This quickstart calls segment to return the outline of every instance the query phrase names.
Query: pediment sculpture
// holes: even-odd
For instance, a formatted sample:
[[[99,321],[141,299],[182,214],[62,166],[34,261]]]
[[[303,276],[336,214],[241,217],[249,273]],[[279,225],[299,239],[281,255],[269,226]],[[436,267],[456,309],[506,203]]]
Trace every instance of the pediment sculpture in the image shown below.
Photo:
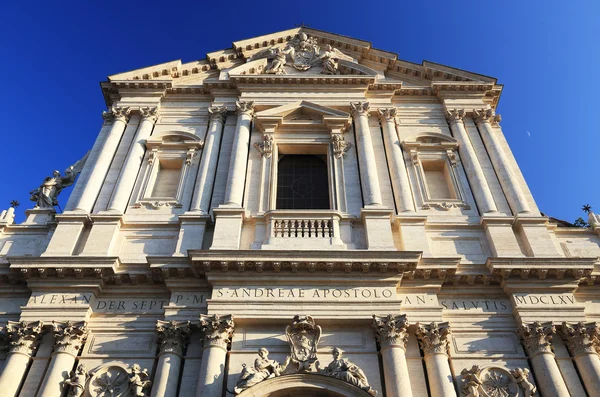
[[[268,58],[269,62],[268,66],[263,71],[263,73],[280,75],[287,73],[284,67],[288,66],[300,71],[307,71],[313,67],[322,66],[321,74],[332,75],[336,75],[341,74],[339,67],[339,61],[344,60],[356,63],[356,60],[330,45],[321,48],[314,37],[310,37],[303,33],[299,33],[282,48],[274,46],[261,51],[253,55],[248,61],[264,58]]]
[[[292,324],[286,327],[285,333],[289,343],[291,351],[291,362],[298,365],[298,372],[312,372],[314,363],[317,361],[317,347],[320,340],[322,331],[321,327],[317,325],[311,316],[301,315],[296,315],[293,320]]]

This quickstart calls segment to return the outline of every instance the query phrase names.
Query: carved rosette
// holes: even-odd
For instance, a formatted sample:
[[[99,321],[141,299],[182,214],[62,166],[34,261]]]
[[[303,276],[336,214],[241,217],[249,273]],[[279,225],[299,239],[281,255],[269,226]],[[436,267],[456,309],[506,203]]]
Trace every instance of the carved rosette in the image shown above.
[[[250,117],[254,116],[254,102],[252,101],[236,101],[236,111],[238,115],[246,115]]]
[[[373,322],[372,324],[376,338],[380,345],[381,349],[393,346],[398,346],[405,350],[409,335],[408,330],[409,324],[406,315],[393,316],[392,314],[385,316],[381,316],[373,315]]]
[[[581,322],[574,324],[568,324],[567,322],[563,322],[561,331],[560,333],[568,349],[573,357],[576,357],[583,354],[598,354],[599,340],[600,330],[596,322],[585,323]]]
[[[449,342],[449,338],[451,331],[448,322],[439,323],[433,322],[427,325],[424,325],[417,323],[417,328],[416,335],[419,341],[421,348],[426,356],[433,354],[448,354]]]
[[[235,325],[232,315],[221,316],[217,315],[206,315],[200,314],[200,327],[204,334],[204,347],[213,346],[217,346],[226,349],[228,344],[229,343],[234,331]]]
[[[556,332],[556,328],[551,322],[547,323],[542,323],[537,321],[531,324],[523,324],[518,328],[517,332],[522,340],[526,351],[530,357],[542,353],[553,353],[553,346],[551,345],[552,335]]]
[[[263,134],[261,143],[255,142],[254,146],[259,152],[262,158],[263,157],[270,158],[272,154],[273,150],[273,135],[271,134]]]
[[[394,124],[396,123],[397,109],[395,108],[385,108],[383,109],[379,109],[378,112],[378,116],[380,120],[381,123],[393,122]]]
[[[165,321],[157,320],[156,328],[158,335],[158,342],[159,354],[166,353],[173,353],[178,355],[182,355],[190,334],[190,321]]]
[[[466,115],[466,111],[463,109],[455,109],[451,110],[447,110],[446,113],[446,118],[448,122],[452,124],[453,123],[462,122],[464,118]]]
[[[209,118],[210,116],[210,122],[213,123],[218,122],[222,124],[224,123],[226,118],[228,109],[224,106],[214,106],[208,108]]]
[[[108,111],[103,111],[102,116],[105,121],[109,123],[118,120],[122,121],[126,123],[129,119],[131,112],[131,107],[116,107],[112,106]]]
[[[147,119],[153,123],[155,123],[158,117],[159,111],[159,107],[157,106],[155,107],[140,107],[139,112],[143,120]]]
[[[501,120],[501,116],[496,114],[492,109],[483,109],[479,110],[474,110],[473,115],[474,113],[474,118],[477,124],[484,123],[489,123],[494,126],[498,124]]]
[[[352,147],[351,143],[345,141],[343,136],[339,134],[334,134],[332,137],[332,143],[334,156],[339,159],[345,156],[347,151]]]
[[[370,103],[368,102],[352,102],[350,103],[351,113],[352,117],[355,119],[359,116],[363,116],[368,117],[369,115]]]
[[[23,322],[8,321],[6,327],[1,331],[3,338],[7,344],[7,349],[8,353],[21,353],[31,356],[36,349],[43,334],[43,322],[40,321],[32,322],[21,321]]]

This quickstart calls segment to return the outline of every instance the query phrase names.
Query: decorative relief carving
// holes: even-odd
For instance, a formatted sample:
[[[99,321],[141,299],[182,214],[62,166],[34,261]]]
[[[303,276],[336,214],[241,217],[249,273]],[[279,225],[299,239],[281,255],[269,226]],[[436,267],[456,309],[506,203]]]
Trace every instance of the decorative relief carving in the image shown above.
[[[417,323],[416,335],[419,341],[419,343],[426,356],[432,354],[448,354],[449,342],[449,338],[451,331],[448,322],[439,323],[433,322],[427,325],[424,325]]]
[[[254,143],[254,147],[258,150],[262,158],[263,157],[270,158],[272,154],[273,150],[273,135],[271,134],[263,134],[262,139],[262,143],[257,143],[259,142]]]
[[[520,368],[516,368],[510,372],[515,379],[517,383],[523,391],[523,397],[533,397],[537,391],[537,387],[529,380],[529,375],[530,371],[526,368],[522,369]]]
[[[322,331],[321,327],[317,325],[311,316],[301,315],[296,315],[293,320],[292,324],[286,327],[286,335],[290,346],[291,354],[291,362],[298,365],[298,372],[311,372],[313,369],[313,365],[317,360],[317,348],[321,335]]]
[[[581,322],[574,324],[568,324],[567,322],[563,322],[560,333],[568,349],[573,357],[576,357],[582,354],[598,354],[599,340],[600,330],[596,322],[585,323]]]
[[[334,156],[339,159],[343,157],[345,157],[347,151],[352,147],[351,143],[345,141],[343,137],[339,134],[334,134],[332,137],[332,144],[333,148]]]
[[[461,371],[462,379],[461,391],[468,397],[519,397],[517,382],[508,370],[500,367],[489,367],[482,369],[478,365],[474,365],[471,369],[464,369]]]
[[[530,357],[540,353],[553,353],[553,346],[551,345],[552,335],[556,333],[555,326],[551,323],[542,323],[537,321],[531,324],[523,324],[518,328],[517,332],[522,340],[526,351]]]
[[[363,370],[357,366],[357,365],[342,357],[343,351],[335,346],[332,352],[333,359],[327,367],[323,369],[319,368],[319,361],[316,362],[317,369],[320,374],[336,378],[351,384],[365,391],[374,397],[378,392],[371,388],[366,377]]]
[[[446,113],[446,118],[450,123],[455,122],[463,121],[463,120],[466,115],[466,111],[463,109],[454,109],[452,110],[447,110]]]
[[[148,370],[144,368],[142,371],[141,367],[137,364],[133,364],[129,377],[129,385],[134,397],[146,397],[147,395],[145,391],[146,388],[150,387],[152,383],[149,378]]]
[[[501,121],[501,116],[496,114],[492,109],[482,109],[478,110],[474,110],[473,112],[475,120],[477,124],[486,122],[491,124],[495,126]]]
[[[121,107],[113,106],[107,111],[103,111],[102,116],[105,122],[112,122],[117,120],[122,121],[126,123],[129,119],[131,112],[131,107]]]
[[[211,123],[218,122],[222,124],[224,123],[227,115],[228,110],[227,107],[223,106],[214,106],[208,108],[208,112],[210,116],[210,121]]]
[[[85,385],[89,376],[88,374],[87,367],[83,364],[79,364],[76,370],[70,372],[69,378],[65,379],[64,384],[65,389],[68,387],[68,397],[81,397],[85,390]]]
[[[269,351],[263,347],[258,350],[259,358],[256,359],[252,368],[248,368],[246,364],[242,364],[243,368],[236,385],[234,392],[236,395],[249,388],[265,380],[275,377],[280,376],[282,371],[284,371],[290,359],[289,355],[284,365],[282,365],[276,361],[268,358]]]
[[[391,122],[389,121],[396,123],[397,109],[395,108],[384,108],[382,109],[378,109],[378,116],[379,118],[382,123],[387,122]]]
[[[247,114],[250,117],[252,117],[254,113],[254,102],[252,101],[236,101],[236,110],[239,115],[243,114]]]
[[[217,315],[208,315],[200,314],[200,328],[204,333],[204,337],[203,339],[205,347],[210,346],[218,346],[226,349],[234,332],[235,324],[232,315],[221,316]]]
[[[369,116],[370,103],[368,102],[351,102],[350,105],[351,110],[351,114],[353,118],[356,118],[363,115],[367,117]]]
[[[158,335],[158,341],[159,353],[173,353],[178,355],[182,355],[190,334],[190,321],[167,321],[157,320],[156,328]]]
[[[32,355],[37,348],[40,340],[43,334],[43,322],[40,321],[32,322],[21,321],[23,322],[8,321],[6,327],[1,331],[3,338],[7,341],[8,353],[24,353],[22,354]]]
[[[153,123],[157,120],[159,112],[159,107],[157,106],[155,107],[140,107],[139,112],[142,118],[142,120],[147,119]]]
[[[372,325],[377,339],[382,349],[386,347],[395,346],[399,346],[405,350],[408,337],[409,337],[408,332],[409,323],[407,319],[406,315],[395,316],[391,315],[381,316],[373,315],[373,321]]]
[[[52,321],[52,330],[54,334],[55,341],[54,348],[54,352],[63,352],[68,353],[74,356],[77,356],[85,341],[88,335],[88,332],[85,321],[75,323],[71,321],[61,322]]]

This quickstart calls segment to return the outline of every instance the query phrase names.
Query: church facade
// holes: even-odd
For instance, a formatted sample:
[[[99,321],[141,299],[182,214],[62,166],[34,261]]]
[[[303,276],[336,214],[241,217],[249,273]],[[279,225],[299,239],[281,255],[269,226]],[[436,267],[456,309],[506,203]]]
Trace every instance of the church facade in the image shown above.
[[[0,395],[8,397],[156,397],[415,396],[600,396],[600,362],[599,349],[600,286],[596,285],[600,253],[600,217],[590,213],[591,228],[568,227],[541,214],[504,137],[496,109],[503,88],[494,78],[430,62],[413,64],[361,40],[303,27],[236,42],[228,49],[207,54],[206,59],[187,63],[176,61],[111,76],[100,85],[107,105],[99,135],[90,152],[63,173],[57,171],[31,193],[35,203],[22,224],[13,223],[14,208],[0,214]],[[54,210],[61,189],[76,183],[62,214]]]

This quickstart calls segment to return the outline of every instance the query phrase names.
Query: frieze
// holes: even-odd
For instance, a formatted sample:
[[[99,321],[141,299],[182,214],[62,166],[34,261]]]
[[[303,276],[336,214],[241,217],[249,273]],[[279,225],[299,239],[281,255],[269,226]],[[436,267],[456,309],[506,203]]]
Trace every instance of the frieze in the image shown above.
[[[344,301],[385,300],[397,300],[397,294],[395,288],[391,287],[324,287],[320,288],[308,287],[275,287],[271,288],[263,287],[218,287],[213,290],[212,299],[219,300],[233,299],[250,300],[276,300],[287,301],[291,300],[314,301],[331,300],[331,299]]]
[[[170,302],[166,299],[98,299],[93,303],[92,308],[93,311],[99,313],[148,313],[152,312],[157,313],[162,313],[164,309]]]
[[[75,294],[71,293],[63,294],[59,293],[55,294],[39,293],[33,293],[30,297],[27,303],[28,306],[35,305],[89,305],[94,295],[90,293],[83,293]]]
[[[573,295],[571,294],[514,294],[513,297],[516,306],[536,306],[545,305],[568,306],[574,305],[578,304]]]
[[[472,311],[487,312],[501,312],[512,313],[512,306],[508,300],[496,300],[488,299],[484,300],[474,299],[444,299],[439,302],[444,310]]]

